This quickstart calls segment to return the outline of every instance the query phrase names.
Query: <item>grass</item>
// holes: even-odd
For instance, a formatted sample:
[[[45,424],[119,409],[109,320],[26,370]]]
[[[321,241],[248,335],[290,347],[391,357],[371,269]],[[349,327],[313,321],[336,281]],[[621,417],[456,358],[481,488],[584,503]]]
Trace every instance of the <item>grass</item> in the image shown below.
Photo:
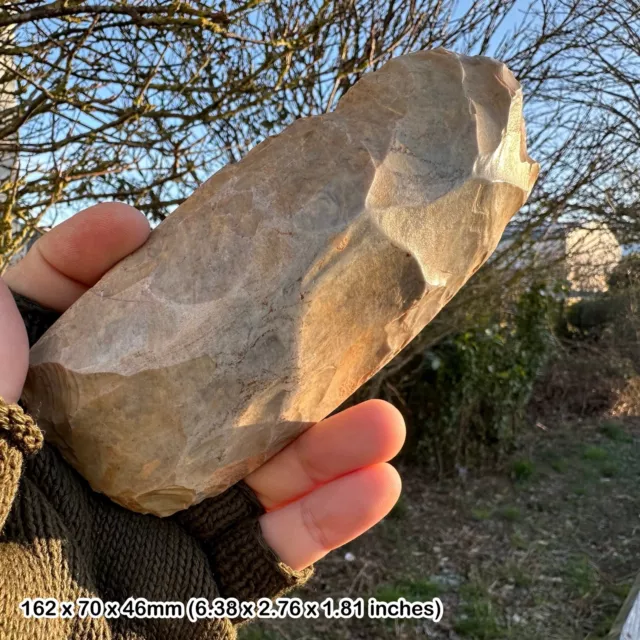
[[[604,428],[610,435],[614,434],[608,448],[601,446],[588,446],[583,449],[582,456],[582,461],[592,467],[590,476],[589,472],[584,472],[587,479],[596,479],[595,471],[602,477],[607,478],[612,478],[618,475],[621,471],[621,466],[619,458],[622,458],[622,452],[616,449],[610,450],[614,442],[619,447],[625,446],[629,442],[626,437],[626,432],[622,431],[617,427],[612,431],[613,427],[611,423],[607,423],[599,428],[601,433]],[[620,435],[617,430],[625,436]]]
[[[618,598],[622,599],[626,599],[632,587],[633,583],[629,582],[623,582],[621,583],[616,583],[608,585],[608,591],[613,595]]]
[[[569,462],[562,452],[554,450],[546,451],[540,456],[543,466],[550,467],[555,473],[563,474],[570,470]]]
[[[503,520],[509,522],[517,522],[521,520],[522,516],[520,509],[516,506],[510,505],[502,507],[497,512],[499,517]]]
[[[510,537],[510,544],[513,549],[518,550],[527,550],[529,547],[529,542],[518,532],[514,532]]]
[[[601,475],[607,478],[612,478],[620,473],[620,466],[617,462],[613,461],[608,461],[600,465],[600,471]]]
[[[599,446],[588,446],[584,448],[582,456],[583,460],[595,462],[601,462],[608,459],[608,452],[603,448]]]
[[[572,487],[572,491],[574,495],[579,496],[583,496],[587,495],[587,488],[582,484],[577,484]]]
[[[374,597],[379,600],[388,601],[395,601],[402,597],[410,601],[426,601],[431,600],[435,597],[440,595],[442,589],[440,585],[425,579],[408,579],[389,584],[381,585],[375,592]]]
[[[492,515],[492,510],[487,508],[477,507],[471,510],[472,517],[476,520],[481,521],[490,519]]]
[[[456,618],[454,628],[457,633],[475,640],[496,640],[505,638],[507,630],[502,623],[502,613],[488,592],[485,586],[476,581],[461,586],[460,597],[461,601],[460,610]]]
[[[530,571],[529,567],[523,565],[512,559],[505,562],[497,571],[498,576],[509,584],[512,584],[517,587],[530,587],[534,582],[535,578]]]
[[[599,575],[598,571],[593,565],[588,557],[583,555],[578,557],[572,558],[566,563],[566,575],[567,581],[573,593],[579,597],[584,598],[593,593],[598,588],[599,582]]]
[[[600,426],[600,432],[611,441],[616,442],[622,442],[629,443],[633,441],[632,436],[626,432],[619,422],[615,421],[605,421]]]
[[[238,635],[240,640],[285,640],[283,636],[274,631],[263,628],[254,624],[250,624],[241,628]]]
[[[297,596],[314,599],[374,596],[381,600],[429,600],[440,597],[445,615],[439,624],[422,620],[338,619],[260,621],[240,631],[240,640],[359,640],[364,637],[385,640],[414,640],[418,637],[448,640],[454,635],[460,640],[596,640],[605,638],[628,592],[630,577],[639,570],[640,540],[629,526],[640,511],[640,448],[632,427],[605,419],[602,423],[548,424],[548,432],[534,432],[536,440],[525,443],[505,472],[434,483],[413,466],[403,469],[403,499],[379,526],[348,545],[356,559],[347,563],[341,551],[316,564],[316,577]]]
[[[511,472],[513,477],[516,482],[525,482],[533,477],[535,470],[535,464],[529,459],[520,459],[513,461],[511,467]]]
[[[393,519],[397,520],[401,520],[407,517],[409,510],[408,503],[405,496],[401,494],[398,500],[387,517]]]
[[[562,474],[567,472],[569,468],[568,461],[562,458],[558,458],[551,461],[550,465],[552,469],[558,473]]]

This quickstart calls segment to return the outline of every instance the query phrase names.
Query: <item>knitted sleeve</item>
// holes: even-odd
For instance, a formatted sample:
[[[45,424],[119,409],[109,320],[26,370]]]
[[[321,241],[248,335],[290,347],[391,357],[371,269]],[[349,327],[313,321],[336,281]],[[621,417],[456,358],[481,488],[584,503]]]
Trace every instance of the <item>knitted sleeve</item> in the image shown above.
[[[91,597],[122,604],[130,598],[145,598],[150,602],[184,602],[197,596],[210,601],[219,596],[245,601],[276,597],[308,580],[313,570],[295,571],[282,562],[263,540],[258,518],[265,511],[249,487],[242,481],[221,494],[166,519],[130,512],[90,489],[88,483],[46,442],[34,421],[19,405],[8,405],[0,399],[0,637],[10,640],[21,638],[137,640],[221,640],[236,637],[237,620],[209,618],[193,623],[184,618],[99,618],[41,619],[25,618],[17,606],[26,597],[46,597],[75,602],[79,597]],[[31,346],[60,315],[14,292],[14,298],[26,324]]]
[[[31,417],[25,414],[18,405],[8,405],[0,398],[0,534],[3,529],[17,491],[22,470],[23,456],[37,452],[42,447],[43,437],[41,432]]]

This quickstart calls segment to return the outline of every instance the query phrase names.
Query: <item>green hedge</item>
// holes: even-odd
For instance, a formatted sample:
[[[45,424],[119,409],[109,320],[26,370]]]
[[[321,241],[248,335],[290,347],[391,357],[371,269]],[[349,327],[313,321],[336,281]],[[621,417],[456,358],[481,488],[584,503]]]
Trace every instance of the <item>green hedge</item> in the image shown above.
[[[486,318],[481,326],[450,337],[423,354],[421,363],[411,377],[400,385],[405,403],[409,435],[406,451],[411,457],[429,465],[439,475],[450,474],[458,469],[495,464],[503,455],[511,451],[536,379],[547,359],[553,342],[553,327],[562,306],[562,289],[551,290],[541,283],[524,292],[510,309]]]

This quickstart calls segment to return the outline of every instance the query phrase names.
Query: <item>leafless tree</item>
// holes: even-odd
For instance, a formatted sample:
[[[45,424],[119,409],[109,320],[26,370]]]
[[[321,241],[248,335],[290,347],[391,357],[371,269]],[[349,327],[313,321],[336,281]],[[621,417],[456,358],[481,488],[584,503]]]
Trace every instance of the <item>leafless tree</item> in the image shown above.
[[[0,272],[46,215],[68,214],[96,200],[117,199],[138,206],[154,222],[160,221],[199,184],[222,165],[237,161],[249,148],[297,118],[329,111],[357,79],[395,55],[440,45],[461,52],[494,56],[505,61],[523,84],[530,153],[541,165],[541,174],[531,198],[509,227],[512,240],[500,246],[488,268],[482,269],[450,304],[450,311],[423,336],[428,342],[457,327],[475,305],[497,304],[535,269],[547,268],[538,251],[540,234],[550,237],[570,227],[610,226],[623,242],[639,242],[640,228],[638,214],[640,131],[640,4],[635,0],[532,0],[528,6],[514,0],[472,0],[465,5],[447,0],[247,0],[243,2],[118,0],[110,2],[19,0],[0,7],[0,86],[5,97],[0,126],[0,155],[20,158],[17,171],[0,183]]]
[[[5,108],[0,126],[0,148],[4,154],[17,153],[21,159],[18,179],[4,185],[3,220],[18,219],[29,232],[46,212],[70,212],[96,200],[115,199],[128,202],[142,209],[153,221],[160,221],[208,176],[227,162],[235,162],[253,145],[297,118],[328,111],[362,74],[383,64],[390,57],[414,50],[436,46],[485,51],[516,0],[473,0],[466,11],[457,11],[453,0],[283,0],[216,2],[209,0],[168,1],[122,0],[110,2],[18,0],[0,7],[0,65],[0,84],[12,97],[15,105]],[[22,233],[17,244],[7,237],[2,249],[4,264],[28,234]]]

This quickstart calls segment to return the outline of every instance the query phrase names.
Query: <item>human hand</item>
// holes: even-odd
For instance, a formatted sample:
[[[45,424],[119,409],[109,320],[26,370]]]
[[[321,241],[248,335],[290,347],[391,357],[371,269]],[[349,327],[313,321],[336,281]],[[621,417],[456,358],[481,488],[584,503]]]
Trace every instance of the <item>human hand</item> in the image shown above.
[[[397,471],[386,462],[396,455],[404,441],[405,431],[403,418],[392,405],[380,400],[370,400],[319,422],[245,479],[267,511],[260,519],[263,537],[284,563],[295,569],[307,567],[330,551],[357,537],[385,516],[398,499],[401,485]],[[0,395],[9,403],[19,400],[28,367],[28,342],[24,324],[7,286],[45,307],[63,312],[120,260],[144,244],[150,232],[148,221],[140,212],[125,204],[103,203],[83,211],[53,229],[37,241],[24,259],[8,270],[0,283]]]

